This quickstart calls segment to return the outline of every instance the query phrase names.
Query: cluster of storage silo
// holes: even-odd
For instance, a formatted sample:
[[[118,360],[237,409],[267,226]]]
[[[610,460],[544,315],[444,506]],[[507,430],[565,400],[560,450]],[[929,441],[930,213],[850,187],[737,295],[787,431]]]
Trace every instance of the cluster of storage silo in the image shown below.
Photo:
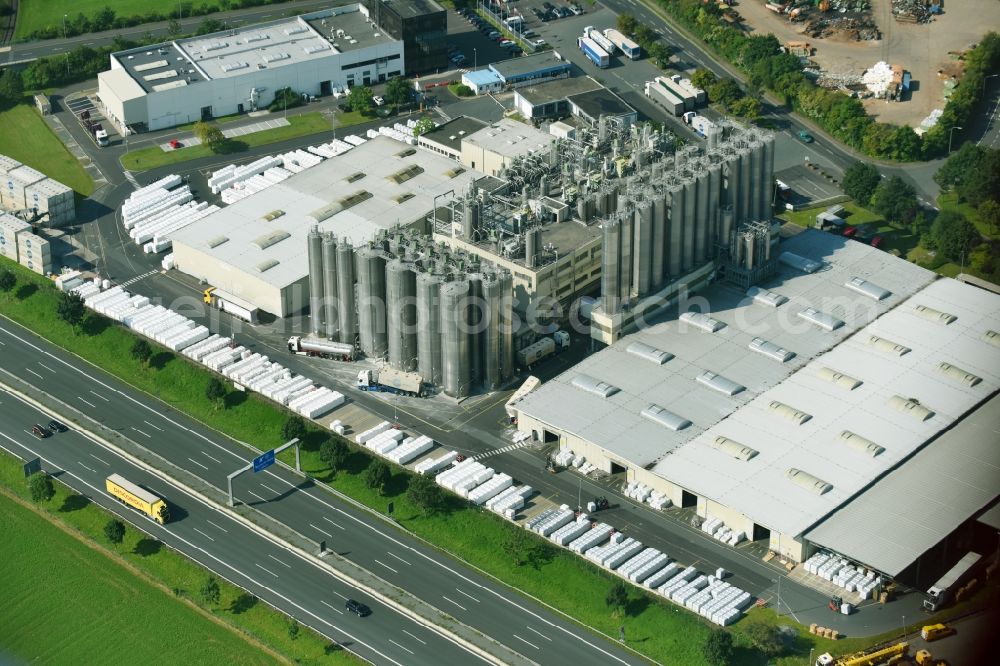
[[[7,210],[30,210],[41,216],[47,216],[46,225],[57,226],[75,221],[75,203],[73,190],[65,185],[56,181],[10,157],[0,155],[0,205]]]
[[[395,231],[357,248],[315,228],[307,236],[312,334],[354,345],[370,359],[385,359],[393,369],[418,373],[424,382],[441,387],[446,394],[462,398],[480,386],[492,391],[510,380],[514,372],[512,278],[509,272],[481,267],[476,257],[435,245],[428,237]]]
[[[624,303],[658,292],[677,279],[718,258],[721,249],[729,247],[736,231],[748,222],[771,219],[774,148],[774,136],[760,130],[726,126],[724,136],[704,153],[694,146],[679,147],[672,158],[663,157],[651,163],[618,194],[616,207],[611,208],[598,197],[597,216],[603,218],[603,237],[602,294],[605,310],[610,313],[618,312]]]

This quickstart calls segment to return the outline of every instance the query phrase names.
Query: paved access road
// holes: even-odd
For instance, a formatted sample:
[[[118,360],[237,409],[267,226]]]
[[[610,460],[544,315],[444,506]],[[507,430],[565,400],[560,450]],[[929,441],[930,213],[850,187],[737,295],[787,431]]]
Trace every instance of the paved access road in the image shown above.
[[[540,664],[639,664],[647,662],[611,643],[586,632],[555,613],[438,552],[371,513],[308,483],[284,468],[276,466],[255,475],[241,475],[235,482],[235,496],[311,539],[326,540],[328,548]],[[153,451],[218,488],[226,488],[226,476],[246,463],[252,454],[238,444],[71,355],[60,350],[8,320],[0,318],[0,366]]]
[[[40,441],[30,433],[33,423],[45,424],[51,418],[10,393],[0,392],[0,446],[23,459],[42,458],[43,468],[80,493],[138,525],[140,529],[281,610],[374,664],[464,664],[481,663],[479,658],[445,638],[344,583],[310,561],[190,495],[161,478],[144,471],[82,432],[74,429]],[[104,478],[115,472],[167,499],[175,519],[162,526],[112,499],[105,491]],[[359,599],[374,611],[363,619],[343,610],[346,598]]]

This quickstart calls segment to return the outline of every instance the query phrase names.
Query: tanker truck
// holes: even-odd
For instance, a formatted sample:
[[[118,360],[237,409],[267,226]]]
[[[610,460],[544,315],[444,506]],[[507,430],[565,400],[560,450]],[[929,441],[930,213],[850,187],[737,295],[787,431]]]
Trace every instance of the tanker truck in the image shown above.
[[[336,360],[349,361],[354,360],[354,347],[348,344],[313,338],[297,336],[293,336],[288,339],[287,345],[290,352],[302,355]]]

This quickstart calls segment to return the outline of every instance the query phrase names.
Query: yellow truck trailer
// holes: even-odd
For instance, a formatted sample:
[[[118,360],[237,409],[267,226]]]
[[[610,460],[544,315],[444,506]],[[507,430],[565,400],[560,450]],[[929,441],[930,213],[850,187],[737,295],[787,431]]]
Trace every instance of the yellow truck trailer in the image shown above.
[[[111,474],[106,480],[106,489],[108,493],[123,503],[136,509],[162,525],[170,519],[169,510],[165,501],[161,498],[116,474]]]

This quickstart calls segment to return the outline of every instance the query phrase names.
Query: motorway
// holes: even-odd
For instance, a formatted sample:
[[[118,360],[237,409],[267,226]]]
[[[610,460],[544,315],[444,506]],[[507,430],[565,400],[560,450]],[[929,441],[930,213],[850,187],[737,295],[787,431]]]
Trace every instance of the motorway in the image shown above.
[[[322,488],[305,483],[291,471],[277,465],[259,474],[239,476],[234,485],[237,498],[310,538],[324,541],[342,556],[539,664],[642,664],[645,660],[585,631],[555,613],[446,556],[394,527],[389,521],[345,501]],[[55,347],[5,319],[0,322],[0,366],[58,399],[74,407],[220,489],[226,488],[226,476],[247,462],[252,453],[245,448]],[[300,605],[313,598],[318,587],[306,585],[288,590]],[[57,459],[59,465],[82,467],[80,460],[98,452],[96,445],[82,445],[77,460]],[[280,564],[273,572],[283,576]]]
[[[479,658],[431,630],[415,622],[342,581],[307,559],[184,491],[164,478],[148,473],[90,437],[88,433],[74,429],[40,441],[29,432],[34,423],[47,423],[51,416],[5,391],[0,393],[0,446],[24,460],[40,457],[45,470],[76,491],[135,524],[141,530],[178,551],[358,655],[376,664],[399,664],[479,663]],[[162,526],[111,498],[104,490],[104,478],[115,472],[169,500],[174,519]],[[358,599],[374,610],[370,617],[360,618],[344,611],[344,603],[347,598]]]

